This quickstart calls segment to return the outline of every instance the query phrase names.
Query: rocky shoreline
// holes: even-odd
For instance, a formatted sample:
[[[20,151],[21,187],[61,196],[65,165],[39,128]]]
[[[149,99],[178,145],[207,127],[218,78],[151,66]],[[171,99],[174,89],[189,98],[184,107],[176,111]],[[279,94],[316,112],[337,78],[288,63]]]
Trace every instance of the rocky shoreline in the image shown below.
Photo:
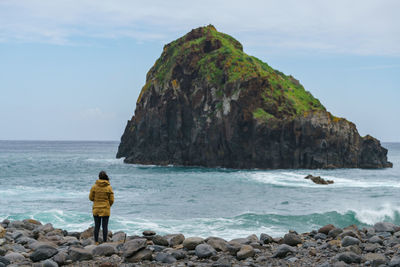
[[[103,267],[124,266],[209,266],[217,267],[242,266],[317,266],[322,267],[337,266],[400,266],[400,227],[390,223],[380,222],[371,227],[359,229],[355,224],[342,229],[330,224],[308,233],[299,234],[294,231],[289,231],[284,237],[274,238],[267,234],[253,235],[228,241],[217,237],[209,237],[205,239],[198,237],[186,237],[182,234],[172,234],[161,236],[152,231],[144,231],[142,236],[129,236],[122,232],[109,233],[109,241],[95,246],[93,239],[93,227],[81,232],[69,232],[65,230],[55,228],[50,224],[43,224],[37,220],[28,219],[21,221],[10,221],[6,219],[0,225],[0,267],[7,266],[41,266],[45,267],[66,266],[99,266]]]

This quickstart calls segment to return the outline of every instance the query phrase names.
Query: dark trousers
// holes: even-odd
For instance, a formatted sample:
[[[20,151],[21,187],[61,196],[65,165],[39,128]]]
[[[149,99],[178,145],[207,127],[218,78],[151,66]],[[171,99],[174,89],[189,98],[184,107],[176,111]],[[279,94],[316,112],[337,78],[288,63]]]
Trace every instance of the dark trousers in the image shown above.
[[[100,229],[100,225],[102,226],[103,234],[103,242],[106,242],[107,240],[108,230],[108,226],[109,216],[99,217],[101,216],[94,216],[93,215],[95,224],[94,231],[94,238],[95,242],[98,242],[99,231]]]

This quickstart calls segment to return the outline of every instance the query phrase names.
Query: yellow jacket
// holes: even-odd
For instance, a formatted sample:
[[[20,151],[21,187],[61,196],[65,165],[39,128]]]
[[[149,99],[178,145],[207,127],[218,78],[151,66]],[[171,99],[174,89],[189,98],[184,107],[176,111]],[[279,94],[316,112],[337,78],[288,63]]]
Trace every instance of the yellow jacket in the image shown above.
[[[90,191],[89,198],[93,203],[93,215],[96,216],[110,216],[110,208],[112,205],[114,201],[114,194],[111,186],[108,180],[102,180],[100,179],[96,181],[95,185],[93,185]]]

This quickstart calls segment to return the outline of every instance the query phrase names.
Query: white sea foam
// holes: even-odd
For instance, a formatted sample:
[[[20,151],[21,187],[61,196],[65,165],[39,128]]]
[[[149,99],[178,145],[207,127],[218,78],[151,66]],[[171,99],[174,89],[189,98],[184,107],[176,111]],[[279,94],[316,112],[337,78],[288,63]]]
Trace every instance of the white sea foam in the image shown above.
[[[387,220],[394,221],[397,215],[398,217],[400,213],[400,209],[399,207],[395,207],[391,204],[390,203],[386,203],[380,207],[374,209],[368,208],[364,208],[354,211],[356,215],[355,214],[356,219],[363,223],[367,224],[372,225],[378,222],[387,221]]]
[[[308,179],[304,179],[306,175],[293,172],[254,172],[247,175],[249,179],[257,182],[279,186],[292,187],[304,187],[315,188],[326,187],[326,185],[319,185],[314,183]],[[351,179],[327,175],[323,175],[323,178],[327,180],[333,180],[334,184],[329,185],[329,188],[338,188],[349,187],[362,188],[385,187],[391,187],[400,188],[400,181],[395,181],[387,179],[383,180],[375,180],[373,181],[364,179],[356,178]]]
[[[117,159],[117,158],[106,159],[96,158],[90,158],[85,160],[88,162],[99,163],[116,164],[123,164],[123,160],[125,159],[121,158]]]

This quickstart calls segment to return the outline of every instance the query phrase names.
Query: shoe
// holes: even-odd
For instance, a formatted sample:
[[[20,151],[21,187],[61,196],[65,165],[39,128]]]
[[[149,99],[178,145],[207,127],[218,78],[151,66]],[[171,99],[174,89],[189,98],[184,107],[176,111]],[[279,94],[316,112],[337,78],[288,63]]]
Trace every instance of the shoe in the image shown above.
[[[96,247],[98,244],[99,246],[99,242],[95,242]]]

